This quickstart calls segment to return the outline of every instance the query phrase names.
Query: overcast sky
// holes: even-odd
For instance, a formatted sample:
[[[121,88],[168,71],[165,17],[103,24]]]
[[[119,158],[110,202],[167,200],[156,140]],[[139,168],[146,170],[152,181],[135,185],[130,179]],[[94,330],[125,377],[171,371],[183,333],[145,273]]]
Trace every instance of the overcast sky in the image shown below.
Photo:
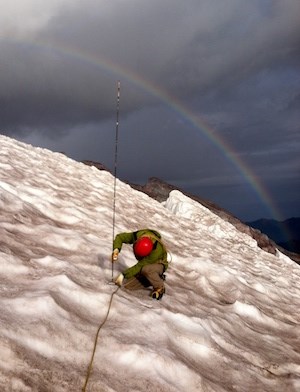
[[[117,80],[121,82],[117,171],[118,177],[137,183],[145,183],[149,177],[156,176],[185,190],[215,202],[243,220],[253,220],[262,217],[282,219],[300,215],[300,134],[299,130],[300,76],[300,0],[84,0],[24,0],[17,2],[0,0],[0,132],[22,141],[61,152],[77,160],[91,159],[100,162],[113,170],[115,151]]]

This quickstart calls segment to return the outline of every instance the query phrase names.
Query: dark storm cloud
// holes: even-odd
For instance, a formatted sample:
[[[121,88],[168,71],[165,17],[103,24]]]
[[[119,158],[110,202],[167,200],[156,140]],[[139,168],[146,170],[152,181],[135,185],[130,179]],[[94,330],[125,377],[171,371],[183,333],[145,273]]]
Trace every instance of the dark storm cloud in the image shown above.
[[[196,94],[238,83],[261,68],[266,68],[271,64],[291,63],[296,50],[300,31],[298,19],[300,8],[298,1],[245,1],[227,0],[222,2],[202,1],[153,1],[112,2],[87,0],[84,6],[78,2],[62,2],[61,6],[53,6],[51,17],[49,21],[29,34],[24,20],[24,31],[19,32],[16,43],[4,42],[1,48],[1,83],[6,87],[1,90],[2,115],[4,127],[9,128],[10,121],[16,129],[18,122],[41,127],[42,123],[55,125],[99,120],[112,112],[114,91],[112,87],[113,81],[118,75],[110,75],[74,57],[55,50],[51,51],[51,47],[69,48],[74,51],[94,54],[100,58],[107,59],[124,69],[128,69],[162,88],[166,88],[178,96]],[[127,109],[132,110],[137,103],[132,93],[126,100]],[[8,38],[14,39],[12,32]]]
[[[116,80],[121,79],[121,100],[120,175],[140,182],[153,174],[200,192],[207,192],[210,196],[213,185],[223,187],[229,183],[228,194],[222,194],[227,199],[239,189],[240,194],[247,193],[248,185],[224,153],[218,149],[205,133],[198,129],[183,115],[171,109],[161,98],[161,92],[165,92],[206,121],[210,128],[214,128],[215,135],[235,152],[237,161],[241,159],[276,197],[273,189],[279,190],[287,177],[295,183],[299,174],[297,154],[300,146],[299,125],[300,2],[296,0],[221,0],[183,0],[120,1],[88,0],[84,2],[61,0],[45,0],[42,5],[35,0],[24,0],[18,5],[0,0],[1,9],[0,22],[0,110],[1,132],[55,150],[64,151],[76,159],[104,160],[104,164],[111,164],[108,151],[112,148],[116,107]],[[147,86],[152,86],[153,95]]]

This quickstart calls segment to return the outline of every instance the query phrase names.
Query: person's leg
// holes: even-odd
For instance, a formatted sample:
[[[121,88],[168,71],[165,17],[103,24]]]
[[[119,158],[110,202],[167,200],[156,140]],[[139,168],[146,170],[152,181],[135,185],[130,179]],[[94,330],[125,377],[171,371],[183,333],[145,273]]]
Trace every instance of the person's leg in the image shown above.
[[[125,282],[124,286],[126,289],[133,290],[137,290],[149,287],[151,284],[146,277],[141,274],[139,274],[134,277],[130,278]]]
[[[161,298],[165,292],[164,283],[164,281],[162,277],[164,271],[164,267],[163,264],[159,263],[154,263],[156,264],[151,264],[147,265],[142,268],[141,273],[151,284],[153,287],[152,297],[156,299],[161,299]]]
[[[153,287],[154,289],[158,289],[159,288],[164,287],[164,281],[161,276],[164,272],[164,268],[163,264],[159,263],[154,263],[156,264],[149,264],[143,267],[141,271],[141,275],[143,275],[150,283]]]

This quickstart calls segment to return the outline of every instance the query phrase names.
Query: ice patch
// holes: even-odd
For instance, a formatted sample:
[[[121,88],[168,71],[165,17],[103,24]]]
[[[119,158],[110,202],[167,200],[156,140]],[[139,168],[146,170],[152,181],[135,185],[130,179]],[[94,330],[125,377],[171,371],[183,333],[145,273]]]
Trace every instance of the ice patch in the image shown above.
[[[14,256],[6,254],[1,252],[0,257],[0,275],[4,275],[8,276],[13,275],[18,275],[27,274],[30,270],[27,266],[23,265],[21,261]]]

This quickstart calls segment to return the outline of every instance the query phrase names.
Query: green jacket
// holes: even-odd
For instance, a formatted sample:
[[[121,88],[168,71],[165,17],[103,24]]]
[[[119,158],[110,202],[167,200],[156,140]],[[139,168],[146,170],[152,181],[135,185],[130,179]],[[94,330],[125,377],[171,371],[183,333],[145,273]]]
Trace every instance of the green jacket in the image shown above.
[[[126,279],[130,278],[138,274],[141,270],[143,266],[150,264],[159,263],[163,264],[166,270],[168,267],[167,255],[167,251],[164,245],[161,240],[161,235],[157,231],[149,229],[143,229],[135,232],[121,233],[116,236],[113,243],[113,249],[117,249],[121,250],[123,243],[129,244],[133,244],[137,239],[144,235],[150,237],[153,242],[153,249],[149,255],[138,260],[138,263],[124,271],[123,274]]]

